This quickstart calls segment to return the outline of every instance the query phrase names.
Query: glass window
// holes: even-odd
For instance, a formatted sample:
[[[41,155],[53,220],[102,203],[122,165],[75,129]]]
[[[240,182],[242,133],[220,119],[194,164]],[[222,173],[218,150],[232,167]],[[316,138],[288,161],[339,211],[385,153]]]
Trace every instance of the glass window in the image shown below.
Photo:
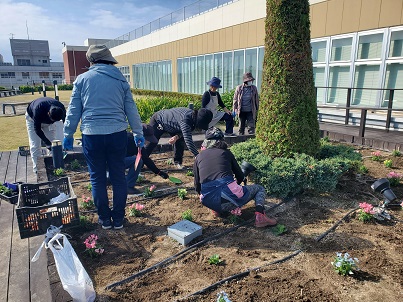
[[[402,88],[401,83],[403,83],[403,63],[393,63],[387,65],[386,70],[386,83],[385,88],[390,89]],[[403,108],[403,90],[395,90],[393,100],[393,108],[399,109]],[[389,91],[386,91],[381,105],[383,107],[387,107],[389,100]]]
[[[352,38],[346,38],[342,39],[337,39],[332,41],[331,60],[332,61],[350,61],[351,59]]]
[[[239,51],[234,51],[233,71],[233,85],[234,87],[238,85],[242,84],[244,69],[244,50],[237,50]]]
[[[397,32],[392,32],[391,36],[389,52],[389,56],[390,58],[395,57],[403,57],[403,46],[402,48],[403,42],[403,31],[395,31]]]
[[[216,53],[218,54],[214,54],[214,72],[213,76],[220,78],[222,81],[222,53]]]
[[[324,87],[325,85],[325,67],[313,67],[314,81],[315,87]],[[317,93],[317,102],[319,103],[323,103],[325,96],[326,88],[318,88],[316,89]]]
[[[251,72],[254,77],[256,78],[257,70],[257,48],[253,48],[255,49],[247,49],[245,52],[245,72]]]
[[[177,78],[178,92],[183,92],[183,76],[182,63],[182,59],[177,59]]]
[[[55,79],[57,78],[60,79],[62,78],[62,73],[52,73],[52,78]],[[24,74],[23,72],[23,76],[24,78]],[[29,77],[29,72],[28,75]]]
[[[255,77],[257,79],[256,84],[258,91],[260,91],[263,78],[263,70],[264,52],[264,47],[260,47],[258,51],[258,71],[257,78]]]
[[[355,67],[354,88],[379,88],[379,73],[380,65],[359,65]],[[352,98],[351,103],[353,105],[357,105],[369,107],[375,107],[377,98],[378,90],[362,89],[354,89]]]
[[[196,93],[197,81],[197,74],[196,69],[197,57],[191,57],[190,60],[190,72],[189,76],[190,84],[189,90],[188,92],[192,93]]]
[[[232,79],[232,52],[226,52],[224,53],[223,54],[223,76],[221,84],[223,85],[222,91],[228,91],[232,89],[233,88]]]
[[[209,81],[214,75],[214,72],[213,55],[205,55],[205,82]],[[207,90],[206,89],[206,87],[204,84],[204,88],[203,91]]]
[[[29,72],[22,72],[22,78],[25,79],[29,78]]]
[[[184,58],[183,61],[183,83],[182,81],[183,88],[183,92],[189,92],[189,58]]]
[[[312,60],[314,63],[319,62],[325,62],[326,60],[326,51],[327,41],[321,41],[319,42],[315,42],[311,43],[312,53]]]
[[[39,77],[42,78],[49,78],[49,72],[39,72]]]
[[[347,89],[343,89],[349,87],[350,87],[350,66],[336,66],[330,67],[329,78],[329,86],[330,86],[328,98],[327,103],[332,103],[336,104],[345,105],[347,97]]]
[[[196,93],[201,94],[204,92],[205,86],[207,84],[204,84],[208,81],[205,77],[204,72],[204,56],[198,56],[197,59],[197,79],[198,83],[197,84],[197,88]]]
[[[357,59],[380,59],[382,50],[383,35],[381,32],[380,34],[370,35],[360,36],[358,46]]]

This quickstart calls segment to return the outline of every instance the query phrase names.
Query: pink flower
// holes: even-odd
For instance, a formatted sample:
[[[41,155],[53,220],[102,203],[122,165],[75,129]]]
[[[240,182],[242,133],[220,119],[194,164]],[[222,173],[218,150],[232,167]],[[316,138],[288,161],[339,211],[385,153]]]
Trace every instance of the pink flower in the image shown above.
[[[401,204],[400,204],[403,209],[403,200]]]
[[[236,208],[232,210],[231,209],[231,214],[235,215],[236,216],[241,216],[242,212],[240,208]]]
[[[402,175],[396,172],[392,171],[387,174],[387,178],[396,178],[400,179],[402,176]]]
[[[139,211],[143,210],[145,206],[141,204],[137,203],[135,205],[135,209]]]
[[[371,153],[371,155],[375,156],[379,156],[377,157],[381,156],[381,152],[379,151],[375,151]]]
[[[91,248],[91,244],[90,244],[87,242],[85,242],[86,248],[89,249]]]
[[[154,191],[156,188],[155,184],[154,186],[153,184],[150,188],[150,192]]]
[[[373,205],[369,204],[370,203],[362,202],[364,203],[360,203],[359,206],[365,213],[373,214],[371,215],[375,214],[375,211],[373,211]]]

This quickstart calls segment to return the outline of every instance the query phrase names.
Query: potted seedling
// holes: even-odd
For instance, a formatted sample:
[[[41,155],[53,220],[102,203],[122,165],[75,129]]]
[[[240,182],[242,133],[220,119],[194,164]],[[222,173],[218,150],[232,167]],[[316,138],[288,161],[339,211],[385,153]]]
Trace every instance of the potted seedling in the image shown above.
[[[64,169],[62,168],[58,168],[54,170],[54,175],[60,177],[65,176],[66,174]]]
[[[180,187],[178,190],[178,197],[182,200],[184,200],[187,194],[187,190],[184,188],[181,189]]]

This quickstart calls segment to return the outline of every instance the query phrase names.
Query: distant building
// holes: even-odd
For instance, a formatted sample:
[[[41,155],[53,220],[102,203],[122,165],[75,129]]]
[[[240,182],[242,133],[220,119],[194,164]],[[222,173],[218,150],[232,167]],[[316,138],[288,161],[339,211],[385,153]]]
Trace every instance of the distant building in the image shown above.
[[[64,78],[64,70],[62,62],[51,62],[48,41],[42,40],[10,39],[11,50],[14,64],[8,63],[0,63],[0,85],[9,88],[14,87],[16,88],[22,85],[27,85],[40,84],[43,80],[48,85],[52,85],[55,79],[58,83],[62,83]]]
[[[72,84],[77,77],[79,75],[87,71],[90,65],[86,58],[86,53],[90,45],[101,45],[111,40],[107,39],[94,39],[90,38],[84,41],[84,46],[79,46],[65,45],[62,51],[63,55],[64,68],[65,78],[65,84]]]

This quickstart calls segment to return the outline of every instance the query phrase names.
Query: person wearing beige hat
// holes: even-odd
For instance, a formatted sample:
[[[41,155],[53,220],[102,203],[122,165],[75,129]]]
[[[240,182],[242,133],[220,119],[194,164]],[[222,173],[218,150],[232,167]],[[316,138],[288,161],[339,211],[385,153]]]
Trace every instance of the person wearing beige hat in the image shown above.
[[[233,101],[233,110],[238,116],[240,121],[239,134],[244,136],[245,126],[247,125],[249,134],[255,134],[255,125],[258,111],[259,107],[259,98],[257,88],[253,83],[255,79],[250,72],[248,72],[243,74],[243,84],[237,86],[235,90]]]
[[[127,195],[127,186],[125,176],[125,160],[127,145],[127,135],[128,121],[132,130],[135,144],[139,147],[144,147],[144,140],[141,119],[131,93],[130,87],[122,73],[114,66],[117,62],[107,47],[103,45],[91,45],[86,54],[87,59],[91,65],[88,71],[78,76],[73,85],[73,90],[64,125],[64,136],[63,147],[67,150],[72,149],[73,135],[81,119],[82,145],[83,151],[89,170],[93,197],[98,213],[99,221],[103,229],[121,229],[123,225]],[[107,171],[108,169],[113,191],[113,209],[109,207],[107,187]]]

